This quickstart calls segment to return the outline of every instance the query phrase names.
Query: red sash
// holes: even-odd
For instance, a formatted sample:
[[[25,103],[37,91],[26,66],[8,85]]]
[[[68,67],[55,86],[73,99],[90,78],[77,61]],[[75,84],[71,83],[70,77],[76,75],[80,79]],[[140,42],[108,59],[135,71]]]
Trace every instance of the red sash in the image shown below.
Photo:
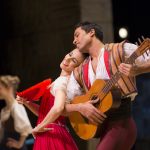
[[[107,73],[108,73],[109,77],[111,76],[110,71],[109,57],[110,55],[109,56],[109,51],[105,50],[104,53],[104,61]]]
[[[89,65],[89,61],[87,61],[84,65],[83,63],[82,70],[82,75],[83,73],[82,78],[84,84],[88,90],[90,89],[91,85],[88,75],[89,75],[88,72]],[[104,61],[107,73],[108,73],[109,77],[111,76],[110,71],[109,58],[110,54],[109,56],[109,51],[105,50],[104,53]]]
[[[88,74],[89,76],[88,72],[89,64],[89,60],[88,62],[84,64],[82,70],[83,68],[82,73],[83,71],[83,75],[82,79],[84,84],[88,90],[90,89],[91,85],[89,78]]]

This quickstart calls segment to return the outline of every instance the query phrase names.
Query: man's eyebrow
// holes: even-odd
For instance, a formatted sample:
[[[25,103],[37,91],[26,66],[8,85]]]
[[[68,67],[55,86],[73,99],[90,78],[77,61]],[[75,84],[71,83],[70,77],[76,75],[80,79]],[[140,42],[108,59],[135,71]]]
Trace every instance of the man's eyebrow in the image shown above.
[[[77,30],[74,34],[75,37],[78,33]]]

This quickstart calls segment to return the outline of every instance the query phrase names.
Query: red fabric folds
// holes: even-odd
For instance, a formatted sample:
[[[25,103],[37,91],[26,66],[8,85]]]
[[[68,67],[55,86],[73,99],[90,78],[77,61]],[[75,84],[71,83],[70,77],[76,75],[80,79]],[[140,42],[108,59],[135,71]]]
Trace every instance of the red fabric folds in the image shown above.
[[[45,91],[51,83],[53,81],[51,79],[47,79],[37,84],[32,86],[25,90],[21,92],[17,92],[16,94],[21,97],[25,98],[29,101],[32,101],[37,100],[41,97],[42,97]]]

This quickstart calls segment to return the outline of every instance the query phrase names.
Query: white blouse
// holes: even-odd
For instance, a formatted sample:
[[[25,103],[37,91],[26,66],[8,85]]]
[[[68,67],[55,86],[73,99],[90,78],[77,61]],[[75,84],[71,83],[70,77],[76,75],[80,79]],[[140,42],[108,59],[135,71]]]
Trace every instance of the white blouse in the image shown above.
[[[63,90],[66,94],[68,79],[70,78],[67,76],[60,76],[51,84],[51,88],[50,91],[53,96],[57,95],[56,94],[56,92],[59,88],[59,90]]]
[[[100,53],[99,55],[99,59],[96,70],[96,75],[94,72],[92,66],[91,61],[90,59],[88,71],[89,80],[91,84],[92,85],[95,80],[98,79],[109,79],[109,78],[104,61],[104,48],[102,48]],[[68,100],[72,100],[75,96],[78,96],[83,94],[83,90],[78,83],[75,78],[73,74],[74,73],[72,73],[68,82],[67,89],[67,96]],[[137,48],[137,46],[133,44],[129,43],[125,43],[124,45],[125,57],[129,57]],[[142,64],[142,63],[150,60],[150,56],[149,54],[148,56],[144,54],[145,58],[142,56],[138,57],[135,62],[137,64]],[[150,54],[150,52],[148,53]]]
[[[23,105],[17,103],[17,101],[15,100],[11,107],[9,108],[11,109],[7,109],[6,107],[1,110],[0,117],[0,125],[4,122],[8,120],[10,116],[11,115],[14,120],[14,126],[15,130],[23,136],[26,136],[31,133],[32,128],[28,117],[25,109]],[[0,126],[0,127],[2,131],[2,126]]]

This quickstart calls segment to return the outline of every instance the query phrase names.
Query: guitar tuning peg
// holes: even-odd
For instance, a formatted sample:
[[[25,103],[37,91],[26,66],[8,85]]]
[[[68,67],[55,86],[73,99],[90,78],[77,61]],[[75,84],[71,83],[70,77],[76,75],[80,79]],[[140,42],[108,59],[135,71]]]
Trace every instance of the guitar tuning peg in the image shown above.
[[[139,46],[137,42],[134,43],[138,46]]]
[[[107,50],[110,51],[110,49],[111,48],[107,47]]]
[[[140,38],[138,38],[139,43],[141,44],[142,43]]]
[[[143,35],[140,37],[144,40],[145,39]]]
[[[142,55],[145,60],[145,58],[144,53],[143,55]]]
[[[135,60],[132,64],[132,65],[136,65],[135,62]]]
[[[146,52],[147,57],[149,55],[147,51]]]

